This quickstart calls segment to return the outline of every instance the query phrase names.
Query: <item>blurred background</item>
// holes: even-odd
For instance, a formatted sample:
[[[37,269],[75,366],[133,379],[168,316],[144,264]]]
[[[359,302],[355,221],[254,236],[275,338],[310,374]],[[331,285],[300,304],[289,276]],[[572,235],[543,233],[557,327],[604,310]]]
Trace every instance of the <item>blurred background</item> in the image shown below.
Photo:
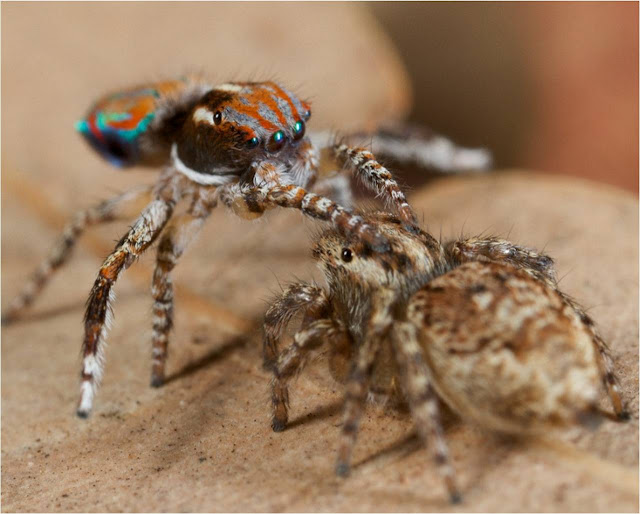
[[[215,80],[277,78],[311,100],[314,106],[311,128],[360,129],[403,118],[426,124],[462,144],[484,146],[494,152],[497,168],[517,168],[580,176],[638,192],[638,6],[637,2],[449,2],[261,3],[63,2],[2,4],[2,128],[3,164],[32,175],[44,175],[55,189],[63,168],[69,177],[76,171],[91,188],[109,167],[97,160],[70,127],[99,95],[124,87],[199,70]],[[84,176],[89,165],[96,171]]]
[[[638,2],[370,2],[369,6],[392,39],[409,74],[414,97],[410,118],[429,125],[461,142],[486,146],[494,152],[498,167],[517,167],[580,176],[616,185],[638,193]]]

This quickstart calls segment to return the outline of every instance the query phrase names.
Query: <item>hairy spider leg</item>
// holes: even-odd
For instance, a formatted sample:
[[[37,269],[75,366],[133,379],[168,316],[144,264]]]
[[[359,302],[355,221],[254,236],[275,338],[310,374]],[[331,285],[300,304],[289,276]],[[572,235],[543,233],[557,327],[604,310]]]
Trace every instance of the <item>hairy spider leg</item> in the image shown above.
[[[102,375],[104,358],[104,346],[106,335],[112,316],[112,304],[114,300],[113,286],[121,272],[129,267],[153,242],[165,226],[172,214],[175,200],[171,194],[169,198],[157,192],[155,197],[143,211],[133,226],[117,245],[115,249],[106,259],[101,267],[88,299],[85,317],[85,335],[82,346],[83,356],[81,394],[77,411],[77,416],[87,418],[92,408],[93,399]]]
[[[360,420],[366,400],[374,363],[380,350],[382,341],[393,323],[391,308],[395,296],[392,290],[381,289],[373,299],[370,317],[367,326],[366,337],[362,345],[357,348],[352,368],[347,379],[344,403],[344,420],[338,450],[338,455],[336,465],[336,474],[344,477],[349,474],[352,452],[355,445]]]
[[[287,385],[289,380],[302,369],[306,361],[305,357],[312,351],[318,348],[331,338],[339,336],[342,330],[330,319],[319,319],[309,323],[306,327],[296,333],[293,341],[279,356],[273,369],[274,377],[271,384],[272,416],[272,429],[277,432],[284,430],[288,420],[288,390]]]
[[[388,250],[388,243],[385,237],[379,233],[361,217],[342,207],[328,198],[307,192],[304,188],[292,184],[280,186],[264,186],[260,187],[247,184],[234,183],[223,187],[220,194],[220,198],[224,204],[241,217],[247,218],[261,216],[265,210],[277,206],[296,209],[310,217],[332,223],[340,233],[348,237],[354,236],[363,240],[375,250],[384,252]]]
[[[444,479],[452,504],[461,502],[461,496],[457,488],[454,469],[451,465],[448,450],[440,421],[438,401],[435,391],[429,381],[429,372],[418,339],[416,326],[409,322],[395,322],[391,338],[400,372],[400,376],[404,378],[405,388],[410,407],[419,433],[427,444],[433,444],[433,454],[439,473]]]
[[[49,254],[43,261],[19,294],[12,300],[2,317],[3,323],[11,322],[19,318],[34,301],[52,277],[67,261],[71,255],[75,245],[85,230],[91,226],[112,221],[118,219],[127,219],[136,215],[139,211],[131,212],[144,199],[147,203],[151,192],[151,186],[146,186],[133,189],[102,202],[97,205],[76,213],[65,226],[61,234]]]
[[[151,290],[154,301],[153,307],[152,358],[151,385],[156,388],[164,384],[169,335],[173,325],[173,315],[174,299],[171,272],[189,245],[195,240],[209,215],[216,205],[215,188],[200,188],[195,192],[193,200],[188,212],[173,219],[163,231],[158,247],[156,263]]]
[[[394,208],[398,213],[403,221],[411,225],[417,225],[418,221],[414,211],[408,203],[404,193],[389,171],[377,161],[372,153],[363,147],[350,147],[345,144],[338,144],[333,147],[334,155],[342,165],[347,165],[368,188],[383,198],[386,204]]]
[[[266,312],[264,322],[263,355],[265,369],[271,369],[278,359],[278,344],[284,330],[293,317],[304,309],[306,312],[305,321],[319,318],[315,313],[322,313],[328,308],[328,300],[323,290],[318,287],[303,283],[297,283],[289,286],[282,295],[278,297]]]

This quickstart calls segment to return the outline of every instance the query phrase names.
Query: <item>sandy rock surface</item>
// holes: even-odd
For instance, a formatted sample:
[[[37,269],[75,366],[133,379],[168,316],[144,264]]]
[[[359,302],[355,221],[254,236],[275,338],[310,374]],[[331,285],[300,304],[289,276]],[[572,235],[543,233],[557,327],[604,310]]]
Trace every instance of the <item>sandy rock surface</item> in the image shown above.
[[[191,296],[178,296],[176,326],[170,348],[169,383],[159,391],[149,388],[151,300],[148,293],[153,257],[148,254],[117,283],[116,321],[109,338],[106,373],[91,419],[79,420],[73,414],[77,398],[83,302],[102,256],[96,254],[103,242],[109,247],[125,227],[121,224],[98,230],[78,251],[72,265],[59,274],[25,319],[2,330],[2,506],[4,511],[426,511],[451,510],[427,449],[412,435],[412,423],[406,413],[370,406],[364,418],[355,452],[353,476],[343,482],[332,475],[340,422],[340,388],[330,380],[320,357],[291,387],[291,425],[284,433],[273,433],[269,427],[268,374],[261,370],[259,323],[268,299],[285,281],[319,276],[309,254],[309,236],[316,227],[294,212],[272,212],[262,221],[248,224],[218,209],[174,276]],[[443,179],[413,193],[411,199],[429,229],[446,237],[488,231],[545,250],[556,258],[562,287],[589,308],[616,356],[624,394],[633,418],[627,424],[604,422],[596,432],[578,428],[551,435],[553,443],[503,441],[450,415],[446,425],[446,435],[465,501],[456,511],[635,511],[638,507],[638,203],[631,195],[598,184],[515,171],[499,175]],[[47,221],[40,218],[19,193],[3,195],[3,307],[41,257],[54,236]]]

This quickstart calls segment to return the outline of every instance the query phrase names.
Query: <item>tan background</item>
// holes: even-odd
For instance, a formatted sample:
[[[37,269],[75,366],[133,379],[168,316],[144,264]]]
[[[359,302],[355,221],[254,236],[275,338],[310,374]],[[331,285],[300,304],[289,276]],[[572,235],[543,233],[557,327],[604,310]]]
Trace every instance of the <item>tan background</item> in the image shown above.
[[[181,286],[169,364],[170,382],[162,390],[149,389],[150,283],[152,252],[124,275],[117,288],[116,323],[110,335],[105,378],[92,418],[84,423],[73,416],[77,393],[83,303],[101,260],[126,227],[126,223],[100,228],[85,238],[71,265],[59,274],[25,320],[2,330],[2,511],[44,511],[375,510],[412,511],[449,509],[428,454],[411,436],[411,423],[405,413],[370,408],[356,449],[354,476],[343,484],[331,475],[340,420],[339,388],[327,378],[320,361],[292,389],[292,427],[280,435],[271,432],[268,422],[268,375],[260,370],[259,323],[268,299],[287,279],[318,277],[307,251],[314,224],[291,212],[275,212],[256,223],[243,222],[220,210],[214,213],[204,233],[175,272],[175,282]],[[370,126],[409,112],[411,91],[397,52],[363,4],[2,4],[2,303],[4,307],[51,245],[65,218],[76,210],[132,184],[154,180],[153,171],[116,172],[95,157],[71,128],[95,96],[124,85],[199,69],[221,78],[275,75],[314,100],[313,128]],[[563,287],[590,308],[615,354],[633,421],[627,424],[605,423],[597,432],[575,429],[557,436],[560,446],[502,441],[451,418],[447,424],[447,436],[466,502],[456,510],[635,511],[638,507],[638,275],[638,203],[632,195],[584,182],[507,172],[486,177],[441,180],[428,189],[413,192],[412,200],[431,231],[451,235],[489,231],[547,250],[557,259]]]

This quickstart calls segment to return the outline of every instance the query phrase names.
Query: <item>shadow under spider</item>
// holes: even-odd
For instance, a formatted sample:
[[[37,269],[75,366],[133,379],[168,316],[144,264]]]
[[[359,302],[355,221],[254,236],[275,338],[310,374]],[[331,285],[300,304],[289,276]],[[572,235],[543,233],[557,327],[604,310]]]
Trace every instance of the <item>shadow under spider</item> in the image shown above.
[[[245,346],[249,340],[257,325],[256,324],[253,328],[244,333],[234,337],[226,341],[222,344],[214,348],[209,352],[196,360],[188,364],[176,372],[165,378],[164,385],[165,385],[177,380],[187,377],[201,370],[206,368],[217,361],[224,359],[234,351],[239,350]]]
[[[321,406],[313,411],[297,418],[287,423],[287,430],[309,423],[313,423],[333,416],[341,412],[342,412],[343,402],[341,399],[327,405]]]
[[[81,310],[84,311],[86,304],[80,301],[72,301],[65,304],[58,305],[41,310],[27,313],[9,321],[2,319],[2,327],[4,327],[41,321],[46,321],[53,318]],[[119,303],[126,299],[142,295],[142,292],[132,292],[128,293],[124,293],[118,296]]]

